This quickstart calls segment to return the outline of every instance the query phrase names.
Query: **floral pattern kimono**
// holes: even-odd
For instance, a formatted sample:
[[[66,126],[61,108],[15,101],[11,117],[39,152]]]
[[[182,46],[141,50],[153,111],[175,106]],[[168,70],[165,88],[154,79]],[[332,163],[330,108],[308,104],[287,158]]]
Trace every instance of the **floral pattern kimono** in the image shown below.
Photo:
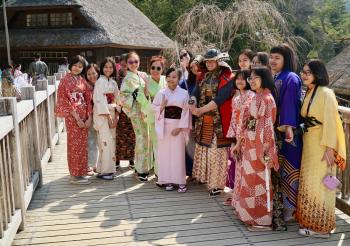
[[[147,123],[148,120],[153,120],[145,114],[145,108],[151,111],[149,102],[144,94],[144,90],[146,82],[147,75],[141,72],[135,73],[128,71],[126,76],[123,81],[121,87],[121,93],[122,109],[125,114],[130,118],[135,134],[136,139],[135,150],[135,169],[138,174],[148,174],[150,170],[154,165],[154,159],[153,150],[149,125]]]
[[[235,96],[232,100],[232,115],[229,129],[227,135],[228,138],[234,138],[237,140],[242,138],[242,132],[244,132],[246,126],[250,115],[249,110],[250,105],[255,94],[253,91],[248,90],[243,92],[237,91]],[[235,208],[235,202],[237,201],[238,197],[239,190],[241,178],[242,158],[242,146],[236,151],[236,155],[234,157],[235,164],[234,177],[230,178],[234,181],[233,190],[232,204]],[[227,174],[230,176],[230,173]]]
[[[84,121],[86,121],[92,112],[91,101],[92,93],[91,95],[91,90],[85,80],[82,76],[78,76],[68,73],[60,82],[58,89],[57,104],[55,112],[57,116],[65,118],[65,122],[67,130],[67,154],[69,171],[71,176],[79,177],[87,175],[88,169],[88,128],[80,128],[71,113],[72,111],[76,111],[80,118]]]
[[[151,106],[153,100],[158,92],[162,89],[167,87],[166,79],[165,76],[161,76],[159,82],[157,82],[150,76],[145,77],[145,73],[144,75],[140,75],[145,79],[145,86],[146,86],[149,93],[149,97],[146,97],[143,91],[140,93],[138,98],[141,106],[141,112],[146,116],[145,121],[147,124],[148,130],[152,145],[154,160],[154,170],[155,174],[158,174],[157,155],[157,137],[155,131],[155,126],[154,113]]]
[[[108,174],[115,173],[116,169],[115,170],[116,155],[115,151],[116,147],[116,128],[109,128],[108,120],[105,115],[110,115],[114,119],[116,111],[120,111],[120,98],[118,86],[115,80],[108,78],[103,75],[102,74],[97,81],[94,88],[94,93],[93,98],[94,106],[93,110],[94,114],[93,116],[94,126],[97,132],[97,138],[98,142],[99,154],[97,162],[96,167],[97,172],[101,174]]]
[[[276,104],[269,90],[265,89],[264,91],[256,94],[251,103],[249,109],[249,120],[247,126],[242,134],[245,140],[242,149],[241,179],[238,190],[237,200],[235,206],[238,216],[244,223],[255,226],[257,225],[266,226],[272,225],[272,197],[271,168],[278,169],[278,163],[277,150],[275,145],[274,130],[274,124],[276,117]]]

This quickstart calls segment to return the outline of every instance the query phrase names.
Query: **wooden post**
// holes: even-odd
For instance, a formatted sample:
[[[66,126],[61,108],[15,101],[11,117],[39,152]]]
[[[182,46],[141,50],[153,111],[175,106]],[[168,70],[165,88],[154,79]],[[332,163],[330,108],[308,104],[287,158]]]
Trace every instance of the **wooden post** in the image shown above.
[[[344,113],[343,115],[344,127],[346,144],[347,148],[346,159],[346,167],[344,171],[342,173],[342,184],[341,193],[342,191],[341,198],[344,199],[349,199],[350,191],[350,114],[348,114]]]
[[[21,156],[21,148],[19,130],[19,123],[17,111],[17,100],[13,96],[9,98],[3,98],[0,100],[5,100],[9,102],[10,108],[7,108],[5,113],[12,115],[14,128],[11,133],[11,138],[10,145],[11,153],[10,153],[13,166],[13,175],[15,202],[15,208],[21,210],[21,214],[22,220],[19,230],[23,230],[25,225],[25,212],[26,214],[25,197],[24,185],[23,174],[23,170]]]
[[[48,141],[50,149],[50,157],[48,161],[51,162],[52,160],[53,151],[54,147],[51,135],[52,124],[50,115],[51,113],[49,97],[48,82],[47,80],[43,80],[41,81],[42,89],[45,90],[46,90],[47,94],[46,102],[47,114],[47,119],[48,137]]]
[[[58,87],[56,83],[56,76],[48,76],[48,84],[50,85],[54,85],[55,87],[55,94],[54,92],[55,99],[54,97],[55,103],[55,107],[57,104],[57,93]],[[57,143],[59,146],[60,142],[60,138],[61,134],[60,127],[60,121],[58,117],[55,117],[56,132],[58,137]]]
[[[41,160],[40,151],[40,146],[39,129],[37,108],[36,106],[35,87],[33,86],[28,86],[26,87],[22,87],[21,89],[22,99],[25,100],[32,100],[33,102],[34,113],[33,120],[31,123],[31,127],[33,131],[35,155],[33,159],[34,159],[34,167],[39,173],[39,180],[38,185],[39,189],[41,187],[43,183],[42,172]]]

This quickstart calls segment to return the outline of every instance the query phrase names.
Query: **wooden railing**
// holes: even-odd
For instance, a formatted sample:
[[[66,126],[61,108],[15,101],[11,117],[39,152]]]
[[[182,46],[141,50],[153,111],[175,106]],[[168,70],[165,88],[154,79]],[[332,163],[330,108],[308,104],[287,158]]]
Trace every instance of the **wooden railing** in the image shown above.
[[[21,88],[22,100],[18,102],[15,98],[0,98],[0,245],[10,245],[14,238],[18,230],[23,230],[25,225],[25,214],[36,188],[42,186],[42,170],[48,163],[51,159],[53,150],[55,146],[59,141],[60,134],[64,127],[64,122],[60,119],[56,118],[53,111],[57,101],[57,89],[59,81],[64,74],[55,74],[55,76],[49,76],[47,80],[40,80],[36,86],[30,86]]]
[[[346,167],[344,171],[338,171],[338,177],[342,182],[341,191],[338,197],[336,202],[336,206],[341,210],[349,215],[350,215],[350,205],[349,201],[350,193],[350,108],[346,107],[339,106],[339,111],[341,114],[343,121],[345,134],[346,146],[347,146]]]

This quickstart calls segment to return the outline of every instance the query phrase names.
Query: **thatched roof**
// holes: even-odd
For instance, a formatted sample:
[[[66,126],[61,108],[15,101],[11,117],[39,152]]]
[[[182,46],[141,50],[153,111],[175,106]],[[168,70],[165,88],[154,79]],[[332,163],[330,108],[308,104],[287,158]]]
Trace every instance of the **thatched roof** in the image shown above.
[[[30,29],[26,28],[18,29],[10,29],[11,46],[15,47],[62,46],[99,46],[110,45],[118,47],[142,48],[149,49],[159,49],[172,47],[172,41],[153,23],[139,10],[127,0],[29,0],[9,0],[7,3],[8,12],[19,10],[25,8],[39,8],[62,7],[66,6],[78,8],[83,17],[89,22],[92,28],[83,28],[45,29]],[[5,43],[4,35],[0,32],[0,47]]]
[[[327,64],[327,67],[330,77],[331,86],[337,94],[350,95],[350,46],[346,48],[339,54],[334,58]]]

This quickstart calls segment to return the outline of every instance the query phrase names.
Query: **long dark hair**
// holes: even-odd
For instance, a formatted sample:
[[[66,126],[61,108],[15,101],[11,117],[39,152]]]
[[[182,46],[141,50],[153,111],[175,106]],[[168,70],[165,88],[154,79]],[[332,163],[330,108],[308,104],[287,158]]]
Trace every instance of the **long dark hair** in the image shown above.
[[[116,78],[117,72],[116,68],[116,64],[113,57],[105,57],[100,66],[100,74],[103,75],[104,75],[103,70],[104,66],[108,63],[111,63],[113,68],[113,72],[111,76],[111,78],[117,79]]]
[[[329,76],[325,65],[323,61],[319,59],[312,59],[304,64],[304,66],[307,65],[310,69],[315,78],[314,82],[312,83],[320,86],[328,86],[330,81],[329,78]]]
[[[252,73],[253,73],[260,77],[262,81],[261,83],[261,87],[264,89],[269,89],[276,100],[275,95],[277,95],[277,88],[275,87],[274,80],[271,70],[266,67],[262,66],[260,67],[256,67],[252,69]]]
[[[284,63],[283,70],[287,70],[292,72],[296,72],[297,68],[297,57],[295,52],[293,48],[290,47],[287,43],[283,43],[283,44],[274,47],[270,50],[270,54],[277,54],[275,53],[282,55],[284,59]]]

